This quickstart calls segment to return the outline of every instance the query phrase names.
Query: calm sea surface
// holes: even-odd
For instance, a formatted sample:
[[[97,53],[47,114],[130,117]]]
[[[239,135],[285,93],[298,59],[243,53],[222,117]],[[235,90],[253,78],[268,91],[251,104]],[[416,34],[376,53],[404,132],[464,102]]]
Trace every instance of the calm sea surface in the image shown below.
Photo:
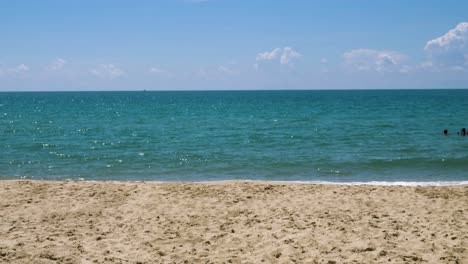
[[[200,181],[233,179],[354,182],[381,181],[391,182],[400,181],[422,182],[435,181],[468,181],[468,138],[455,135],[463,127],[468,128],[468,90],[393,90],[378,91],[249,91],[191,92],[72,92],[0,93],[0,179],[28,178],[41,179],[129,180]],[[449,129],[449,137],[442,136],[443,129]]]

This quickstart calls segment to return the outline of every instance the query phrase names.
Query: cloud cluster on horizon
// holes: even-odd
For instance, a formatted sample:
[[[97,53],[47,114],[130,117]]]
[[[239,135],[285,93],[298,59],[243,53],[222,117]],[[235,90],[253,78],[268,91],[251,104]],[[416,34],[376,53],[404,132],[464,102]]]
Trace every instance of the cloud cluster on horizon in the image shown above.
[[[279,61],[280,64],[285,65],[290,65],[293,59],[297,59],[301,57],[302,55],[298,52],[289,47],[286,47],[282,48],[276,48],[269,52],[269,51],[258,53],[256,56],[256,62],[255,67],[258,68],[259,64],[260,63],[264,61]]]
[[[363,71],[372,71],[383,72],[398,71],[401,65],[401,63],[406,57],[405,55],[394,51],[382,51],[370,49],[355,49],[344,53],[344,64],[354,70]]]
[[[403,62],[409,56],[396,51],[365,49],[357,49],[345,52],[343,56],[344,63],[348,68],[359,71],[396,72],[400,72],[405,73],[417,71],[461,71],[468,70],[468,22],[462,22],[442,36],[428,41],[423,49],[427,58],[424,62],[414,65],[404,65]]]
[[[97,77],[108,79],[113,79],[124,76],[125,72],[124,71],[113,64],[102,64],[98,66],[98,67],[90,69],[89,72],[93,75]]]
[[[455,28],[450,30],[444,35],[435,39],[428,41],[425,46],[424,49],[428,56],[428,59],[434,64],[432,65],[447,66],[464,67],[468,66],[468,22],[459,23]]]
[[[418,63],[406,64],[409,55],[393,50],[362,48],[348,50],[343,53],[338,66],[345,66],[343,72],[352,72],[399,73],[406,74],[414,72],[468,72],[468,22],[462,22],[439,37],[429,40],[421,51],[426,55],[424,60]],[[197,76],[205,79],[218,78],[233,79],[239,75],[259,76],[258,68],[265,69],[266,76],[273,76],[280,67],[287,72],[295,71],[294,62],[304,56],[289,46],[275,48],[269,51],[265,51],[255,54],[255,60],[254,69],[252,69],[252,60],[243,64],[232,63],[207,65],[201,66],[193,76],[187,73],[178,72],[186,78]],[[121,67],[111,63],[80,65],[74,64],[62,58],[58,58],[41,67],[33,67],[36,71],[32,70],[27,64],[22,63],[15,66],[0,68],[0,77],[19,76],[15,78],[37,74],[43,74],[47,78],[55,78],[69,74],[77,74],[81,76],[92,76],[106,80],[112,80],[131,75]],[[152,66],[141,69],[141,74],[152,75],[156,77],[175,76],[175,72],[169,72],[158,66]],[[323,57],[316,63],[322,68],[316,73],[330,72],[331,64],[327,58]],[[338,72],[343,68],[337,68]]]

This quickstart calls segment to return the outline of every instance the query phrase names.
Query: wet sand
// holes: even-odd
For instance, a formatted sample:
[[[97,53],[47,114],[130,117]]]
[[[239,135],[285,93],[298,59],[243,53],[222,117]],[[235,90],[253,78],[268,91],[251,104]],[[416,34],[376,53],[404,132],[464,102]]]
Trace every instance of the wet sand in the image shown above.
[[[0,263],[291,263],[468,263],[468,186],[432,187],[372,186],[317,185],[312,184],[256,182],[172,183],[136,182],[96,182],[8,181],[0,181]]]

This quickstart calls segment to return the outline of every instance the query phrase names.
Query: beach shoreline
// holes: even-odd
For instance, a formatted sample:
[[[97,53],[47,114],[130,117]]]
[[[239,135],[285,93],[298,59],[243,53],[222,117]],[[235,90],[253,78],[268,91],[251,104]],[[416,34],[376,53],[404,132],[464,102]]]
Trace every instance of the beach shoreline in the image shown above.
[[[389,263],[463,263],[468,260],[468,185],[440,186],[397,186],[328,184],[285,182],[249,181],[181,182],[55,181],[27,180],[0,180],[0,263],[194,263],[204,262],[224,263]]]
[[[347,186],[373,186],[418,187],[441,187],[468,186],[468,181],[463,180],[457,181],[355,181],[316,181],[294,180],[273,180],[251,179],[218,180],[195,181],[161,180],[136,180],[132,179],[124,180],[110,179],[106,180],[100,179],[87,179],[81,178],[75,179],[67,178],[63,179],[59,178],[55,179],[41,178],[21,178],[14,177],[10,178],[0,178],[0,181],[21,181],[44,182],[66,182],[89,183],[138,183],[161,184],[214,184],[237,183],[260,183],[269,184],[267,183],[276,184],[301,184],[324,185]]]

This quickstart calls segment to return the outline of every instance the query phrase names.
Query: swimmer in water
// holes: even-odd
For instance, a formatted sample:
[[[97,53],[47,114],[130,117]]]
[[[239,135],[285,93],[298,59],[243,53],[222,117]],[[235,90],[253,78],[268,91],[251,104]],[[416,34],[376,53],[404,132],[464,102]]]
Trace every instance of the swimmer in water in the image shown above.
[[[461,130],[461,134],[460,132],[461,136],[466,136],[466,130],[467,129],[463,128]]]
[[[448,130],[446,129],[445,128],[443,132],[444,136],[447,136],[448,134]]]

